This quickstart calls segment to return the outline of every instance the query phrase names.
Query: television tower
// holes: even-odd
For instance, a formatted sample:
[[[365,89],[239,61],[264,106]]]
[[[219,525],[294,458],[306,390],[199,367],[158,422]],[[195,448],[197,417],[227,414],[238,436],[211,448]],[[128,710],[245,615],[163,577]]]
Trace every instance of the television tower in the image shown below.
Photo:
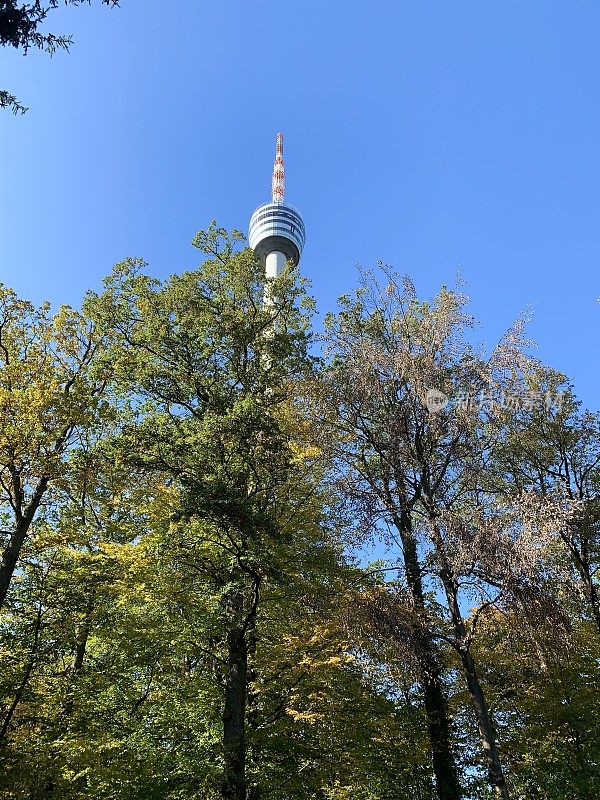
[[[276,152],[272,182],[272,201],[258,207],[251,217],[249,229],[249,243],[263,264],[267,278],[276,278],[281,274],[288,260],[298,265],[305,241],[305,228],[301,215],[292,207],[284,203],[285,180],[283,154],[283,133],[277,133]]]

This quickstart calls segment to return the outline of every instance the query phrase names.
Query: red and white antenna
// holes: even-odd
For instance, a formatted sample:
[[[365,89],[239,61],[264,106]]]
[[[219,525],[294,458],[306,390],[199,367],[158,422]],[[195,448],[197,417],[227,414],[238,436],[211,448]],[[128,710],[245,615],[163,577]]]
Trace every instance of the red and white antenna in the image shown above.
[[[283,152],[283,135],[281,132],[277,134],[276,149],[276,155],[274,165],[272,183],[272,203],[283,203],[284,199],[285,183]]]
[[[267,278],[275,278],[283,272],[287,262],[299,263],[305,241],[305,225],[299,212],[290,206],[284,204],[285,182],[283,152],[283,133],[277,133],[276,154],[273,173],[271,202],[264,203],[255,210],[251,217],[248,236],[249,244],[263,264]]]

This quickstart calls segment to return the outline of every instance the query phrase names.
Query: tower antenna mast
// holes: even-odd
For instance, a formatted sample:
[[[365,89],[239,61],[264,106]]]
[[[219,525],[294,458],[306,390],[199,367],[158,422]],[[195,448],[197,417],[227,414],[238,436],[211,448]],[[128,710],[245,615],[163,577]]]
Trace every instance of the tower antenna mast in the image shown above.
[[[272,203],[284,203],[285,182],[285,172],[283,156],[283,133],[278,132],[276,142],[276,154],[273,171],[272,182]]]

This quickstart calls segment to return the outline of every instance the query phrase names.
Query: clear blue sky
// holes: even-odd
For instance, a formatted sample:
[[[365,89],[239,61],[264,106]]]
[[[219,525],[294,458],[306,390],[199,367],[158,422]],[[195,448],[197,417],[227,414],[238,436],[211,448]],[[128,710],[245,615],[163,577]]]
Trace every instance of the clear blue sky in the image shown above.
[[[74,34],[76,41],[70,54],[0,52],[0,84],[31,108],[24,117],[1,114],[0,279],[31,299],[78,304],[86,287],[97,287],[114,262],[128,255],[142,255],[161,276],[193,266],[199,259],[189,240],[214,217],[224,226],[244,229],[254,207],[268,199],[275,132],[285,131],[288,200],[303,211],[308,238],[301,269],[311,278],[320,311],[333,307],[336,297],[356,284],[356,262],[368,266],[381,259],[412,275],[420,294],[428,297],[461,268],[487,343],[492,343],[524,307],[536,305],[531,332],[542,358],[570,375],[586,404],[599,408],[600,256],[600,6],[599,2],[399,0],[395,2],[232,0],[123,0],[120,10],[108,11],[96,1],[94,7],[71,8],[50,14],[49,30]]]

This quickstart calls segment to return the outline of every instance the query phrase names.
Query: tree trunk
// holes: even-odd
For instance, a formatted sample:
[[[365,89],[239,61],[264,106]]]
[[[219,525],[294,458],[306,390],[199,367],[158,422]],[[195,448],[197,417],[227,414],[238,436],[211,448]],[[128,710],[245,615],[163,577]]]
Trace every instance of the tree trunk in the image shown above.
[[[441,671],[434,641],[426,622],[426,608],[416,542],[413,534],[410,514],[406,512],[395,520],[402,542],[404,566],[408,587],[416,607],[420,613],[422,622],[415,634],[418,644],[418,656],[420,672],[420,682],[422,687],[436,789],[439,800],[460,800],[462,794],[451,746],[451,727]]]
[[[9,708],[0,728],[0,747],[7,736],[15,712],[24,694],[35,665],[38,650],[42,618],[42,603],[39,602],[34,627],[33,642],[30,651],[27,664],[21,681],[15,693],[15,696]]]
[[[421,668],[421,681],[423,690],[428,732],[432,756],[433,769],[435,777],[436,790],[439,800],[460,800],[461,794],[455,763],[450,744],[450,725],[446,698],[434,652],[423,652]]]
[[[30,502],[24,507],[24,492],[20,476],[17,470],[13,467],[12,474],[12,482],[13,490],[11,500],[11,504],[14,510],[15,523],[15,530],[10,536],[8,545],[4,549],[0,563],[0,609],[3,607],[19,556],[34,517],[49,484],[49,477],[42,477],[36,487]]]
[[[245,626],[241,622],[244,603],[243,591],[237,591],[231,601],[231,607],[233,614],[233,623],[227,634],[227,663],[225,681],[225,699],[222,719],[223,723],[223,743],[225,767],[222,786],[222,800],[247,800],[245,765],[246,748],[245,729],[246,704],[248,688],[248,649]]]
[[[247,743],[248,751],[253,764],[260,763],[261,753],[257,746],[255,733],[260,725],[259,698],[256,689],[257,674],[255,657],[257,644],[256,618],[254,615],[248,628],[248,705],[247,724],[249,741]],[[260,800],[262,794],[261,787],[255,779],[247,785],[247,800]]]
[[[64,715],[67,717],[73,713],[74,707],[74,684],[80,671],[83,667],[89,636],[91,629],[91,617],[94,607],[95,591],[91,590],[90,595],[86,603],[85,614],[81,627],[77,632],[75,649],[72,660],[71,669],[71,681],[67,691],[67,696],[64,707]]]
[[[19,556],[22,547],[26,537],[28,526],[22,524],[17,527],[16,531],[11,534],[8,545],[4,549],[0,563],[0,608],[2,608],[6,598],[10,584]]]
[[[80,629],[77,633],[76,648],[73,656],[72,669],[72,673],[76,675],[82,669],[85,657],[87,645],[91,628],[92,613],[94,608],[95,591],[92,589],[86,603],[85,611],[85,615],[81,625]]]
[[[588,596],[596,626],[600,635],[600,599],[598,595],[598,590],[590,574],[587,588],[588,590]]]
[[[441,564],[440,575],[446,596],[466,682],[471,699],[483,752],[489,783],[497,800],[510,800],[496,742],[494,727],[486,704],[484,692],[479,680],[475,662],[470,652],[467,634],[458,599],[458,587],[445,557],[443,545],[437,526],[433,523],[435,542]]]
[[[486,705],[484,693],[478,678],[475,662],[470,653],[467,649],[463,649],[460,654],[468,690],[471,697],[479,734],[483,749],[489,783],[493,790],[496,797],[502,800],[510,800],[496,743],[494,727]]]
[[[587,598],[594,621],[599,633],[600,633],[600,599],[596,585],[593,578],[592,568],[588,560],[572,542],[567,541],[567,545],[573,557],[582,582],[584,591]]]

